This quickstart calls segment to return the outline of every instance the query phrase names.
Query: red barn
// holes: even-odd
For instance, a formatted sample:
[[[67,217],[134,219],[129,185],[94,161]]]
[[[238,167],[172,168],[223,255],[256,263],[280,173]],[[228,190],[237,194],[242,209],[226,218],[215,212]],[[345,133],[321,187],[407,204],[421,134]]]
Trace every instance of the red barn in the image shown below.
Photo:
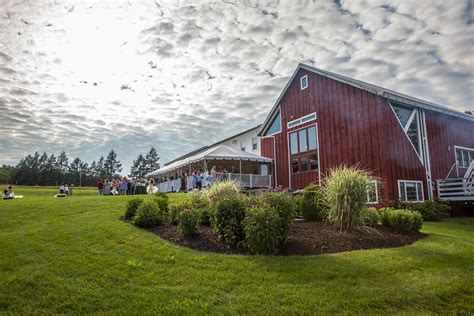
[[[372,184],[369,202],[385,206],[390,200],[420,201],[438,196],[451,201],[474,201],[473,167],[474,163],[474,116],[367,83],[306,65],[300,64],[287,84],[262,125],[259,134],[262,138],[262,155],[274,159],[273,181],[275,185],[296,189],[302,188],[312,182],[320,184],[330,168],[342,165],[358,165],[372,171],[380,179]]]

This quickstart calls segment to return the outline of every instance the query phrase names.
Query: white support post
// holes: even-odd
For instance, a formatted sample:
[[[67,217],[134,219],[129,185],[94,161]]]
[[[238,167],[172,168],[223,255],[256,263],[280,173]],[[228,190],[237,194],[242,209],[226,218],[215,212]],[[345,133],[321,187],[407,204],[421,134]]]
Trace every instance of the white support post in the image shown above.
[[[253,188],[253,178],[251,173],[250,176],[250,188]]]

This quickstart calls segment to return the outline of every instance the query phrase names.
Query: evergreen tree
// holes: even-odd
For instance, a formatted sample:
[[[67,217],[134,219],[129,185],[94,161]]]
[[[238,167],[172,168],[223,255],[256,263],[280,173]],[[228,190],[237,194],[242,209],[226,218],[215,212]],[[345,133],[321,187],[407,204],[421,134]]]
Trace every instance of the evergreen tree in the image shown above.
[[[92,177],[96,177],[98,176],[97,165],[96,161],[94,160],[93,160],[89,168],[88,169],[88,175]]]
[[[131,175],[132,177],[143,178],[147,172],[146,171],[147,167],[146,164],[146,160],[144,156],[140,153],[137,158],[137,159],[133,161],[131,168]]]
[[[69,176],[70,181],[77,185],[78,184],[79,184],[80,173],[82,170],[82,165],[83,163],[80,158],[75,158],[70,164],[68,170],[70,174],[70,178]]]
[[[104,163],[104,167],[106,174],[108,177],[112,177],[117,173],[121,172],[122,170],[122,163],[117,159],[117,155],[115,151],[112,149],[109,153]]]
[[[68,170],[68,160],[69,160],[65,151],[62,151],[58,157],[57,162],[57,170],[59,171],[60,177],[60,182],[64,182],[65,180],[65,176]]]
[[[47,176],[48,176],[46,172],[46,165],[48,158],[48,156],[46,152],[44,152],[39,159],[39,184],[43,185],[47,184]]]
[[[103,156],[101,156],[97,163],[96,168],[96,176],[103,178],[106,178],[107,176],[106,170],[104,168],[105,161]]]
[[[153,147],[151,147],[150,151],[146,154],[145,159],[145,174],[156,170],[160,168],[159,160],[160,158],[155,148]]]
[[[57,168],[57,159],[54,154],[51,154],[46,162],[44,167],[45,177],[45,184],[49,184],[50,185],[54,184],[56,185],[58,184],[60,180],[60,176],[59,171]]]

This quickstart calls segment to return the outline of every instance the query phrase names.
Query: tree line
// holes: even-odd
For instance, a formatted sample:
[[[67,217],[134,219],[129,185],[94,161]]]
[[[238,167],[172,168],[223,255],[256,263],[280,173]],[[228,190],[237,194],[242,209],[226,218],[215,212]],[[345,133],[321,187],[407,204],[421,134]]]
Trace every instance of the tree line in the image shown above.
[[[57,185],[64,183],[86,186],[94,186],[100,178],[106,179],[121,178],[122,164],[120,160],[118,160],[117,153],[112,149],[105,158],[102,156],[97,160],[92,161],[90,164],[78,158],[69,158],[64,150],[57,157],[53,154],[48,155],[45,151],[42,155],[37,152],[33,154],[29,154],[21,159],[16,166],[6,166],[0,167],[0,183],[13,183],[19,185]],[[144,156],[141,152],[138,157],[133,162],[129,176],[139,178],[143,178],[146,174],[159,168],[159,157],[156,150],[153,146]]]

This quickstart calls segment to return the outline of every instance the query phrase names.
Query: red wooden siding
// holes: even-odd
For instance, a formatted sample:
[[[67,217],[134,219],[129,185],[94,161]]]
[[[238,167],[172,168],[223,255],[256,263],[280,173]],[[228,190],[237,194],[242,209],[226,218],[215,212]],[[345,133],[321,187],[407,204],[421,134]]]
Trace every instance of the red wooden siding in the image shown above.
[[[321,174],[323,178],[330,168],[342,165],[357,165],[373,171],[380,179],[378,187],[379,199],[384,206],[388,201],[398,198],[397,180],[413,180],[424,181],[424,197],[428,198],[428,192],[425,169],[423,165],[399,123],[388,102],[384,99],[372,93],[332,79],[301,69],[282,98],[280,104],[282,124],[282,132],[275,135],[276,168],[278,185],[289,187],[288,135],[287,122],[312,113],[317,112],[317,127],[318,135]],[[304,175],[292,177],[291,188],[303,188],[312,181],[318,182],[318,176],[316,172],[309,172]],[[273,138],[267,138],[262,141],[262,155],[273,158]],[[301,92],[300,88],[300,76],[308,74],[309,87]],[[432,140],[428,130],[430,149]]]
[[[446,178],[451,168],[455,162],[455,155],[454,146],[458,146],[470,148],[474,148],[474,122],[459,118],[450,116],[443,114],[430,111],[426,111],[426,125],[431,165],[431,171],[433,180]],[[451,173],[451,177],[456,177],[456,169]],[[459,169],[461,177],[461,172],[467,171],[464,169]]]

